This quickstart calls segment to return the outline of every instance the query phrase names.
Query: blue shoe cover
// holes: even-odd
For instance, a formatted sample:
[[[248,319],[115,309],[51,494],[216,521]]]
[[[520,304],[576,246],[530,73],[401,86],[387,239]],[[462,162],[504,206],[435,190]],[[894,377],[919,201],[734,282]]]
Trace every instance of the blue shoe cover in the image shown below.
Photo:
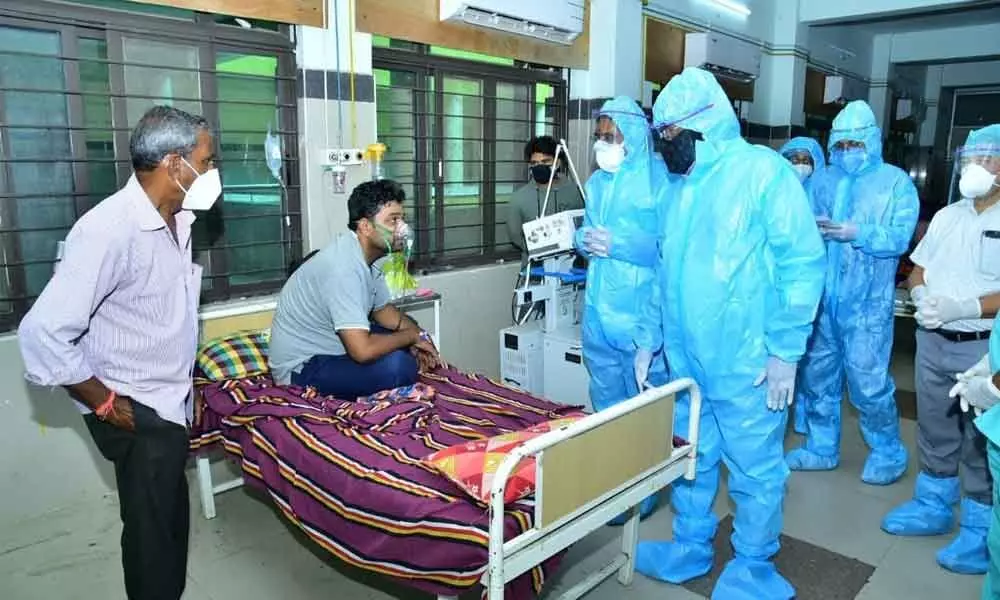
[[[913,499],[891,510],[882,521],[881,528],[889,534],[904,536],[921,536],[940,535],[953,530],[954,520],[953,507],[959,496],[959,481],[958,477],[946,478],[934,478],[922,472],[917,477]]]
[[[660,542],[646,541],[638,544],[635,563],[637,572],[653,579],[675,584],[681,584],[690,580],[707,574],[712,569],[714,554],[712,546],[707,543],[703,544],[665,541]]]
[[[801,435],[805,435],[808,429],[806,421],[806,413],[805,408],[801,403],[795,405],[793,420],[793,428],[795,432]]]
[[[907,469],[908,453],[901,443],[897,443],[896,447],[874,450],[869,455],[864,466],[861,478],[864,483],[871,485],[889,485],[900,479]]]
[[[990,566],[990,558],[987,546],[987,536],[991,518],[992,507],[964,498],[961,505],[962,510],[959,533],[951,543],[937,553],[937,562],[944,568],[950,571],[961,574],[985,574]]]
[[[644,520],[654,512],[658,505],[658,496],[656,493],[645,498],[639,505],[640,520]],[[623,526],[627,520],[628,516],[627,511],[617,516],[607,523],[610,526]]]
[[[726,565],[717,582],[711,596],[711,600],[792,600],[795,596],[795,588],[778,572],[774,563],[768,560],[758,560],[737,556]]]
[[[803,447],[790,451],[786,456],[786,462],[790,470],[797,471],[823,471],[835,469],[839,463],[839,457],[837,454],[829,455],[820,455]]]

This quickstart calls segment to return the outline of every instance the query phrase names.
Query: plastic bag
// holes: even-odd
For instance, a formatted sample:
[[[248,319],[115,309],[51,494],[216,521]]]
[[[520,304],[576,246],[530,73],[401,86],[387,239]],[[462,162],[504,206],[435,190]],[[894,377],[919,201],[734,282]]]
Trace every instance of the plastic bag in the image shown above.
[[[408,261],[402,252],[393,252],[386,260],[382,268],[390,294],[393,299],[397,299],[414,293],[418,288],[418,283],[415,277],[410,274],[408,267]]]

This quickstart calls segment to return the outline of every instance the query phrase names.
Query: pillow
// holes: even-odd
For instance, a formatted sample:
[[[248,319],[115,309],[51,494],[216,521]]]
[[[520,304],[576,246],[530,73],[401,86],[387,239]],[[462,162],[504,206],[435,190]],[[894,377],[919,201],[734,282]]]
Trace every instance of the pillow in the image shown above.
[[[215,382],[230,379],[244,378],[269,372],[267,358],[269,339],[270,335],[268,331],[258,331],[235,334],[215,339],[203,344],[196,358],[195,378],[202,381]]]
[[[580,413],[534,425],[524,430],[500,435],[486,439],[466,442],[437,451],[424,458],[423,462],[431,466],[458,486],[475,500],[488,505],[494,476],[501,463],[513,449],[534,438],[572,423],[587,415]],[[534,493],[536,480],[535,457],[526,457],[514,470],[510,476],[505,491],[504,503],[508,504],[524,498]]]

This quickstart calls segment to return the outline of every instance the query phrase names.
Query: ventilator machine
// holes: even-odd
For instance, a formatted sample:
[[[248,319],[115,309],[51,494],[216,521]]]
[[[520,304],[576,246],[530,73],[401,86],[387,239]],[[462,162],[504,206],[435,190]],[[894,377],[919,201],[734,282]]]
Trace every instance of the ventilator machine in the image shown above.
[[[574,241],[576,231],[583,224],[584,210],[576,209],[540,217],[522,225],[529,258],[528,263],[520,279],[523,283],[515,288],[512,302],[515,308],[515,325],[500,331],[501,377],[504,383],[559,403],[590,406],[588,391],[589,376],[583,363],[580,325],[586,269],[573,267],[577,257]],[[575,183],[586,201],[586,196],[563,139],[556,148],[555,160],[564,155]],[[545,215],[555,171],[553,168],[540,214]]]

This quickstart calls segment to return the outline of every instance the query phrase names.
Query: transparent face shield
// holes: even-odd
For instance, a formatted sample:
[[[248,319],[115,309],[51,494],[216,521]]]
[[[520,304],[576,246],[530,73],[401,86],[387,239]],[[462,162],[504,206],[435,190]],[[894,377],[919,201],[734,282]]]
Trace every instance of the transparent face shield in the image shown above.
[[[1000,173],[1000,145],[986,144],[976,144],[960,147],[956,153],[952,173],[949,197],[949,204],[968,198],[972,199],[989,197],[1000,192],[1000,182],[997,177]]]

